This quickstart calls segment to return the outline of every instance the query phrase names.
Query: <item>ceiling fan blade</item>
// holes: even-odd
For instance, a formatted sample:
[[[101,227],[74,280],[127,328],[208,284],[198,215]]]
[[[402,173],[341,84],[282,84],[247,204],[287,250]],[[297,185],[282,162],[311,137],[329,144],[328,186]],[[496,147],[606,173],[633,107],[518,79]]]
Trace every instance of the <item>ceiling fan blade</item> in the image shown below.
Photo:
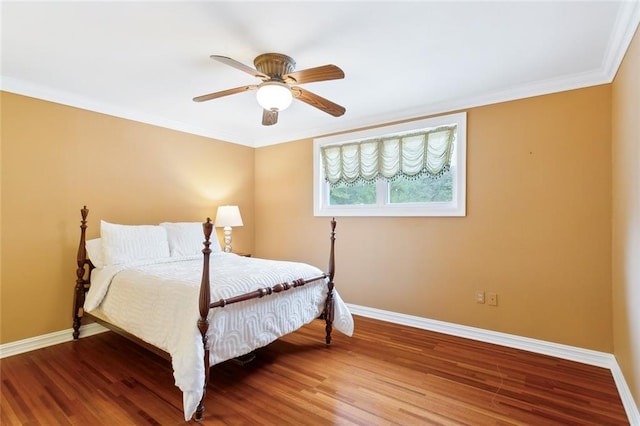
[[[235,88],[203,95],[199,96],[193,98],[193,101],[197,102],[201,102],[210,100],[230,95],[247,91],[256,89],[258,87],[254,85],[250,85],[248,86],[243,86]]]
[[[342,116],[346,110],[345,108],[322,97],[311,92],[302,89],[298,87],[293,87],[292,90],[294,97],[335,117]]]
[[[276,110],[269,110],[263,109],[262,124],[266,126],[273,125],[277,123],[278,115],[278,111]]]
[[[230,66],[247,73],[255,77],[263,79],[269,79],[269,76],[266,75],[253,68],[231,58],[223,56],[217,55],[211,55],[210,58],[218,61]]]
[[[340,79],[344,78],[345,76],[344,72],[338,67],[334,65],[325,65],[317,67],[298,71],[295,71],[287,74],[282,78],[286,81],[289,79],[293,79],[290,84],[301,84],[320,81]]]

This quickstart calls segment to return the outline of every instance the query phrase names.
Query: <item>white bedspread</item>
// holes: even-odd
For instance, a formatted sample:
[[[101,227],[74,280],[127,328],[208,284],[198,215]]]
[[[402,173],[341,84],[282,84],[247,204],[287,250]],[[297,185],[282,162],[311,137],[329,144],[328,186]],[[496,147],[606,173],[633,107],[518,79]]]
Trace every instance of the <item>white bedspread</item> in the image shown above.
[[[166,259],[160,261],[114,266],[93,270],[92,284],[85,300],[85,311],[90,312],[96,310],[113,324],[171,354],[176,386],[182,390],[185,420],[190,420],[203,394],[204,370],[201,337],[196,325],[199,317],[198,299],[202,270],[202,256],[177,261]],[[211,365],[245,354],[257,348],[262,347],[312,321],[322,312],[327,291],[326,280],[322,279],[290,291],[211,310],[209,314],[210,327],[208,334]],[[309,278],[321,275],[322,271],[312,266],[301,263],[248,258],[226,253],[212,253],[210,260],[211,300],[215,301],[300,278]],[[347,307],[334,289],[334,328],[350,336],[353,332],[353,320]]]

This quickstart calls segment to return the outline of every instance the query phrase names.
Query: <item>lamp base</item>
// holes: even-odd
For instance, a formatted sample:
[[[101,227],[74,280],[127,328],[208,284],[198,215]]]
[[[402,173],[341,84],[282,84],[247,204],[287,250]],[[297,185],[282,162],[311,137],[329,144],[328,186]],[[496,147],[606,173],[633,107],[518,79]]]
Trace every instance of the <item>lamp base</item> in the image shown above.
[[[232,228],[228,226],[226,226],[222,229],[224,229],[224,241],[225,243],[224,252],[229,253],[231,253],[232,249],[231,244],[232,238],[231,236]]]

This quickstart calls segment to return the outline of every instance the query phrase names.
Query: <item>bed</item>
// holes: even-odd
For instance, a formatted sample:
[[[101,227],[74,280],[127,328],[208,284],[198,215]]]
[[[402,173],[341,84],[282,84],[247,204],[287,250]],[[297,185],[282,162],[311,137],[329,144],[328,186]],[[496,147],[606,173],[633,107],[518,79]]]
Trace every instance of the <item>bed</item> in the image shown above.
[[[184,420],[202,420],[210,366],[228,360],[243,357],[318,318],[325,320],[325,343],[329,346],[334,328],[350,336],[353,332],[353,318],[334,287],[335,260],[334,251],[336,221],[331,221],[329,265],[327,273],[304,263],[246,257],[221,251],[210,218],[204,223],[163,223],[156,225],[123,225],[100,221],[100,238],[86,240],[88,208],[81,208],[80,242],[78,247],[73,319],[73,338],[79,339],[82,320],[87,317],[125,336],[171,360],[176,386],[183,392]]]

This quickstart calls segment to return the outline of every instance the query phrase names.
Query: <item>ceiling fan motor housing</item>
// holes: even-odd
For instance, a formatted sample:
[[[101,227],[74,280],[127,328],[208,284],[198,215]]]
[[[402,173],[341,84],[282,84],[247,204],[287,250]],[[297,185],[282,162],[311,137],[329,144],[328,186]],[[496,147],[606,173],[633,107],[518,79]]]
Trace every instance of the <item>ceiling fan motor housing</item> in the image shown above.
[[[286,55],[277,53],[267,53],[257,56],[254,60],[254,64],[257,70],[273,79],[276,79],[282,81],[284,75],[292,72],[295,68],[295,61],[290,57]]]

